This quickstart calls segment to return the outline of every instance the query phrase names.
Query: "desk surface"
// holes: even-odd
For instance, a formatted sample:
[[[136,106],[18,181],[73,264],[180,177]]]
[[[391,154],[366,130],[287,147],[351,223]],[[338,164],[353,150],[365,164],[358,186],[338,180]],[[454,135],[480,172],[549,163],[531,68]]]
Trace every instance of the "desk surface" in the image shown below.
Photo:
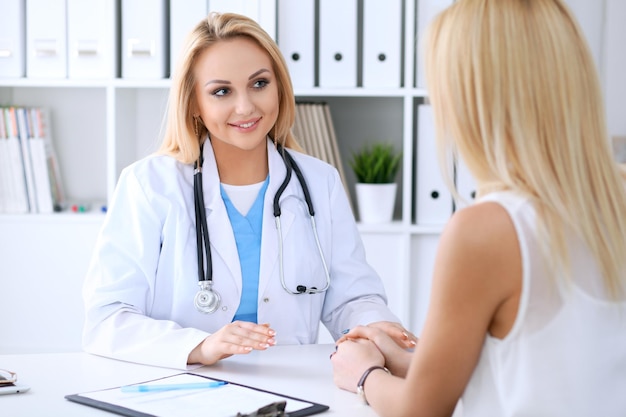
[[[104,389],[129,384],[180,373],[180,370],[146,366],[104,358],[80,352],[71,353],[0,355],[0,368],[7,369],[18,373],[19,382],[32,388],[24,394],[0,395],[0,414],[15,417],[31,417],[49,415],[69,417],[80,416],[114,416],[115,414],[65,400],[65,395]],[[356,416],[377,416],[371,408],[362,404],[355,394],[336,388],[332,378],[332,368],[329,357],[335,345],[322,344],[318,345],[276,346],[264,351],[254,351],[249,354],[230,357],[214,365],[195,369],[191,372],[216,378],[220,378],[328,405],[330,410],[319,415]]]

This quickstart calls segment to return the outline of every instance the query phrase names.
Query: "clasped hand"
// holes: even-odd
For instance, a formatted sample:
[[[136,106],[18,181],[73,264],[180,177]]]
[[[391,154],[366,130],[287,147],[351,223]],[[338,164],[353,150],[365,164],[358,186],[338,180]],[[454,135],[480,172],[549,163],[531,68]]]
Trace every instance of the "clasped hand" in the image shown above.
[[[337,386],[343,389],[354,392],[357,386],[358,381],[365,371],[372,366],[386,366],[393,375],[405,377],[411,358],[411,349],[417,345],[417,337],[403,329],[398,323],[380,322],[364,326],[359,326],[353,329],[337,341],[337,350],[331,356],[334,372],[334,381]]]

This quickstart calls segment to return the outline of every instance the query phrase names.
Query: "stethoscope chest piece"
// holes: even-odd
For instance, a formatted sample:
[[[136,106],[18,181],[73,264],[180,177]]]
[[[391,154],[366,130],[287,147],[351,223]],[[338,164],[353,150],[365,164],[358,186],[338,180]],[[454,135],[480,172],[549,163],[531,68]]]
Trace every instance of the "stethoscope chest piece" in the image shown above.
[[[218,308],[220,304],[221,298],[218,292],[212,290],[212,281],[200,281],[199,284],[201,288],[197,293],[194,299],[194,304],[197,310],[203,313],[209,314],[215,312]]]

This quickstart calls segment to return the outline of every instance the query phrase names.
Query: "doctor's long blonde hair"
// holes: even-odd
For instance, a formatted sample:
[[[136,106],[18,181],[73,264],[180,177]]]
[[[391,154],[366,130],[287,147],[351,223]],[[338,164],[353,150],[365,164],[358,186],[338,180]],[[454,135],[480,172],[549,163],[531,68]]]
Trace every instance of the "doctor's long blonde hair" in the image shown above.
[[[172,156],[184,163],[192,163],[198,159],[199,153],[198,137],[205,138],[208,133],[205,126],[200,123],[196,126],[192,112],[196,98],[195,89],[195,81],[193,69],[199,55],[210,46],[217,42],[238,37],[245,37],[254,41],[269,55],[278,84],[279,108],[277,120],[269,135],[276,144],[302,151],[291,131],[295,118],[295,99],[292,85],[286,63],[276,43],[253,19],[237,14],[212,12],[204,19],[198,23],[188,35],[184,43],[178,63],[172,76],[172,84],[169,96],[162,143],[158,152]]]
[[[494,190],[514,190],[530,197],[536,206],[540,236],[547,259],[556,259],[552,267],[568,269],[566,230],[573,230],[586,244],[596,258],[609,293],[621,299],[626,284],[626,194],[623,179],[610,149],[600,85],[592,57],[581,30],[568,7],[560,0],[459,0],[434,20],[430,28],[425,48],[428,89],[435,116],[440,160],[444,165],[448,154],[458,152],[483,189],[479,193]]]

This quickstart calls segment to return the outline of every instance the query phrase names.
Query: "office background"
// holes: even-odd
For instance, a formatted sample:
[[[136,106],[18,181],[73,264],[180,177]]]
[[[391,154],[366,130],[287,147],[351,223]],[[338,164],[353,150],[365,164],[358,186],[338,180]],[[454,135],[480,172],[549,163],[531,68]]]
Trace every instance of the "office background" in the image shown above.
[[[3,314],[0,324],[0,353],[78,350],[83,316],[81,285],[96,237],[105,215],[100,211],[111,197],[120,172],[124,167],[154,150],[158,143],[169,83],[168,77],[184,35],[210,10],[237,11],[255,18],[276,39],[289,64],[298,101],[326,103],[330,109],[350,193],[354,204],[354,177],[347,163],[352,152],[373,141],[391,142],[403,155],[393,222],[384,224],[359,224],[369,260],[384,280],[391,307],[413,332],[420,333],[428,303],[431,272],[439,234],[455,207],[442,181],[433,155],[434,137],[418,46],[425,24],[452,0],[35,0],[0,0],[0,107],[41,107],[49,110],[50,133],[67,202],[84,206],[85,210],[44,213],[30,207],[25,213],[0,213],[0,298]],[[618,137],[626,136],[626,24],[626,3],[622,0],[567,0],[576,12],[594,53],[604,89],[610,135]],[[455,176],[463,194],[471,199],[474,184],[460,163]]]

